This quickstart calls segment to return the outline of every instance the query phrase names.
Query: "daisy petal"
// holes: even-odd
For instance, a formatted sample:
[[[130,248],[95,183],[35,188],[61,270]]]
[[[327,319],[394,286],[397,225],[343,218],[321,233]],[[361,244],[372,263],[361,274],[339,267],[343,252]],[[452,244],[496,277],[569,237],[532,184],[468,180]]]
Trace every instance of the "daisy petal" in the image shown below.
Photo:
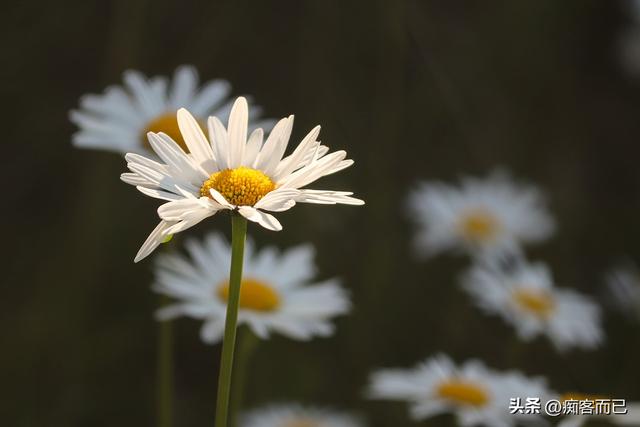
[[[139,262],[150,254],[161,244],[164,239],[166,235],[166,230],[176,223],[170,222],[162,220],[151,233],[141,247],[135,257],[134,260],[135,263]]]
[[[272,150],[266,159],[263,170],[266,175],[273,176],[275,171],[283,156],[289,141],[294,121],[294,116],[290,116],[285,124],[285,125],[277,140],[274,142]],[[265,148],[269,140],[265,143]]]
[[[164,321],[176,318],[182,316],[187,316],[197,318],[203,318],[210,314],[211,309],[205,305],[201,304],[188,303],[184,304],[174,304],[158,309],[155,313],[156,320]]]
[[[279,147],[283,140],[285,135],[290,134],[294,118],[294,116],[288,116],[290,117],[281,119],[274,127],[267,138],[259,154],[255,164],[256,169],[262,170],[268,175],[267,170],[268,166],[273,162],[277,165],[280,160],[282,155],[276,161],[272,160],[276,157],[276,153],[280,151],[284,152],[284,148],[282,151]],[[286,140],[284,143],[285,148],[288,141],[288,135]]]
[[[220,341],[222,337],[224,329],[224,321],[219,319],[211,319],[203,324],[200,332],[200,336],[203,342],[208,343],[214,343]]]
[[[149,188],[157,187],[154,183],[134,173],[122,173],[120,177],[121,180],[126,183],[137,187],[139,186]]]
[[[336,151],[298,170],[282,180],[281,186],[284,186],[294,188],[300,188],[324,176],[328,175],[330,170],[334,169],[346,156],[346,151]]]
[[[152,89],[142,74],[136,71],[128,70],[123,75],[123,79],[128,88],[130,89],[139,107],[144,114],[146,119],[149,120],[162,113],[163,106],[155,97]]]
[[[249,137],[245,148],[245,152],[243,158],[242,165],[248,167],[253,168],[256,160],[261,148],[263,139],[263,130],[259,128],[253,131]]]
[[[217,210],[213,204],[205,204],[199,199],[190,199],[178,198],[177,200],[171,201],[160,206],[157,211],[160,218],[169,221],[179,221],[191,215],[195,212],[201,211],[205,213],[215,212]]]
[[[226,200],[222,194],[221,194],[216,190],[212,188],[212,189],[209,190],[211,195],[215,201],[224,207],[224,208],[232,210],[236,207],[230,203]]]
[[[148,139],[153,149],[158,155],[169,167],[173,168],[175,172],[183,174],[193,183],[199,183],[208,178],[208,175],[200,166],[194,165],[190,157],[167,135],[163,133],[157,134],[149,132]]]
[[[277,212],[288,210],[295,205],[296,198],[300,196],[299,190],[285,188],[276,190],[269,193],[257,202],[254,206],[254,208]]]
[[[183,231],[191,227],[196,225],[205,219],[216,214],[217,210],[212,210],[200,209],[191,211],[182,216],[180,221],[170,227],[166,230],[166,234],[175,234]]]
[[[246,206],[240,206],[238,209],[239,213],[247,219],[251,221],[259,224],[265,228],[272,231],[278,231],[282,230],[282,226],[276,218],[269,214],[258,210],[252,207]]]
[[[343,204],[356,206],[365,204],[363,200],[351,197],[350,197],[352,193],[348,192],[325,191],[321,190],[308,190],[304,189],[299,191],[299,197],[296,198],[296,201],[303,203],[328,204]]]
[[[146,195],[155,198],[163,200],[172,201],[181,200],[182,198],[181,196],[161,190],[159,190],[142,186],[135,187],[141,192]]]
[[[184,65],[177,68],[174,74],[173,82],[169,96],[169,104],[174,112],[180,108],[189,106],[190,101],[193,97],[199,80],[197,70],[192,66],[188,66]]]
[[[320,126],[317,126],[309,132],[291,155],[281,161],[276,169],[274,178],[277,182],[282,178],[287,176],[302,165],[303,160],[317,150],[319,142],[316,140],[319,135],[320,130]]]
[[[239,97],[234,104],[230,116],[228,126],[229,150],[229,168],[238,168],[242,163],[246,143],[248,120],[248,107],[246,99],[243,97]]]
[[[211,145],[217,164],[219,170],[228,169],[229,167],[229,156],[227,132],[223,125],[217,117],[213,116],[209,117],[207,122],[208,126],[209,137],[211,141]]]
[[[231,85],[226,80],[214,80],[203,87],[200,92],[191,103],[189,108],[196,116],[206,116],[208,112],[216,108],[225,98],[231,92]]]
[[[198,123],[190,113],[185,108],[178,109],[177,118],[180,131],[191,154],[195,159],[198,165],[200,165],[206,169],[212,167],[215,158],[210,145]]]

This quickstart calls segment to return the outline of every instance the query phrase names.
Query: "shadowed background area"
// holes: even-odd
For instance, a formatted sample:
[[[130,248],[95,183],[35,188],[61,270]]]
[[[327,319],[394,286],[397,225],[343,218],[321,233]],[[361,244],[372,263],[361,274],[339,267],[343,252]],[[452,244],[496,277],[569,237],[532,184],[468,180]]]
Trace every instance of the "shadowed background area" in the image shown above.
[[[233,84],[233,94],[251,94],[269,118],[296,114],[292,140],[299,141],[315,124],[322,124],[321,140],[333,149],[346,149],[356,166],[323,180],[319,188],[351,190],[368,203],[364,208],[301,205],[278,216],[285,229],[277,234],[250,224],[249,233],[258,243],[285,247],[311,241],[316,247],[319,278],[342,277],[355,305],[351,315],[338,319],[336,336],[304,343],[276,337],[259,345],[248,370],[246,406],[294,400],[362,413],[372,426],[411,426],[404,404],[366,401],[363,397],[369,371],[383,366],[409,366],[439,351],[450,353],[458,362],[476,356],[497,369],[518,368],[531,375],[546,375],[554,389],[587,391],[640,401],[640,332],[635,324],[610,311],[605,314],[606,346],[597,351],[557,354],[545,338],[523,345],[500,319],[483,315],[456,286],[468,259],[445,255],[425,261],[411,255],[412,227],[405,211],[406,195],[419,179],[455,180],[464,173],[484,175],[497,166],[507,167],[517,178],[536,183],[546,190],[560,229],[550,241],[529,249],[530,258],[548,261],[558,283],[595,296],[603,294],[603,272],[622,255],[640,258],[638,138],[640,134],[640,80],[621,68],[616,44],[622,31],[631,26],[627,4],[610,1],[500,1],[478,2],[404,1],[143,1],[75,2],[21,2],[4,11],[2,81],[4,207],[2,290],[0,317],[2,384],[0,418],[6,426],[149,426],[154,420],[156,326],[152,316],[158,298],[150,292],[151,261],[134,264],[132,258],[156,222],[156,203],[118,180],[126,165],[118,154],[74,149],[69,140],[75,128],[67,118],[80,96],[121,82],[121,72],[132,67],[148,75],[170,75],[179,64],[195,64],[202,79],[225,78]],[[198,339],[199,322],[187,319],[176,322],[176,419],[179,426],[212,425],[220,346],[204,346]],[[220,215],[184,233],[194,237],[208,230],[230,231],[228,216]],[[453,426],[453,418],[440,415],[428,425]]]

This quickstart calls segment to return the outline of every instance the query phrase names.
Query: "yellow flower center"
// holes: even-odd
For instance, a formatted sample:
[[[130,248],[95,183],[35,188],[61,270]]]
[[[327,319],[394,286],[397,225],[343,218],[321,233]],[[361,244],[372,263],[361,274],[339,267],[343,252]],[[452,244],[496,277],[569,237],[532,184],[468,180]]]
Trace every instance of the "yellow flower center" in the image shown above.
[[[474,406],[479,407],[485,405],[489,400],[489,395],[485,388],[478,384],[461,380],[452,379],[441,383],[437,389],[437,395],[454,403],[462,405]]]
[[[178,125],[176,112],[169,112],[155,118],[150,121],[142,132],[141,137],[144,146],[151,149],[147,136],[148,131],[156,133],[163,132],[173,139],[187,154],[189,151],[183,138]],[[204,130],[202,123],[198,122],[200,126]]]
[[[248,278],[241,281],[239,304],[240,308],[264,312],[274,311],[280,305],[280,297],[274,288],[263,282],[255,279]],[[226,282],[218,286],[217,291],[218,297],[227,303],[229,295],[229,284]]]
[[[530,290],[524,289],[519,289],[514,292],[513,297],[516,303],[523,309],[539,317],[544,318],[548,317],[551,314],[555,307],[555,302],[551,294],[545,291]]]
[[[480,243],[488,241],[495,237],[499,230],[500,226],[498,220],[490,213],[484,210],[476,210],[468,213],[462,218],[459,226],[461,234],[468,240],[476,243]]]
[[[230,203],[237,206],[253,206],[263,197],[276,188],[275,183],[265,174],[261,171],[245,167],[241,167],[234,169],[226,169],[212,174],[203,184],[200,190],[201,196],[212,198],[209,189],[216,189]]]

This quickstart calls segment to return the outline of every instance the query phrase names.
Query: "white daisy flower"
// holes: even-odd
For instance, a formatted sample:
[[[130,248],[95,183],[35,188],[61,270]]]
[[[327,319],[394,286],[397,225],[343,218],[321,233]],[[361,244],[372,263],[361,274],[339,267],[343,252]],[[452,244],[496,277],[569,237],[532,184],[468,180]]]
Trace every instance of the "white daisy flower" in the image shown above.
[[[353,161],[346,158],[346,151],[339,151],[328,154],[329,149],[316,140],[320,130],[319,126],[315,127],[290,155],[283,158],[293,126],[293,116],[279,120],[264,143],[262,129],[258,128],[247,137],[248,109],[246,100],[240,96],[233,105],[227,130],[218,118],[211,116],[208,120],[210,143],[196,120],[186,109],[179,109],[177,116],[178,124],[190,153],[186,153],[167,134],[150,132],[148,136],[152,147],[164,163],[160,163],[130,152],[125,156],[131,173],[122,174],[122,180],[136,186],[138,190],[149,196],[168,201],[157,209],[161,221],[143,245],[135,258],[136,262],[150,254],[168,235],[182,231],[223,210],[232,210],[270,230],[281,231],[282,227],[276,218],[265,211],[278,212],[288,210],[298,202],[322,204],[339,204],[362,205],[364,201],[351,197],[351,192],[303,189],[307,185],[322,177],[352,166]]]
[[[240,424],[240,427],[363,427],[364,425],[358,418],[346,413],[342,413],[323,408],[311,407],[305,407],[295,404],[281,404],[254,410],[242,416]]]
[[[471,268],[463,278],[463,287],[474,299],[476,304],[487,313],[499,315],[507,322],[513,325],[521,339],[528,341],[539,335],[546,335],[560,352],[573,347],[588,349],[596,348],[604,340],[600,317],[600,308],[589,298],[571,290],[555,288],[548,268],[542,263],[529,264],[524,262],[511,270],[505,271],[478,265]]]
[[[158,76],[148,79],[140,73],[131,69],[123,74],[124,86],[109,86],[102,95],[85,95],[80,100],[80,108],[70,112],[70,119],[81,129],[71,138],[77,147],[106,150],[124,153],[131,152],[154,156],[146,136],[148,132],[163,132],[169,136],[185,150],[187,150],[176,120],[176,113],[179,108],[186,108],[194,114],[200,124],[205,125],[207,116],[212,115],[227,120],[232,104],[227,98],[231,89],[230,84],[223,80],[213,80],[200,87],[197,71],[191,66],[181,66],[175,72],[173,79],[169,84],[167,78]],[[273,120],[252,123],[257,127],[273,125]],[[251,110],[259,117],[259,109],[255,107]]]
[[[554,222],[547,209],[545,200],[541,192],[535,187],[515,184],[504,173],[493,173],[487,179],[465,178],[459,187],[437,182],[422,183],[409,197],[409,208],[419,227],[416,243],[416,248],[427,256],[451,249],[460,249],[474,253],[480,250],[488,250],[499,251],[512,248],[521,243],[537,242],[545,239],[551,235],[554,229]]]
[[[329,336],[334,332],[333,317],[348,313],[350,308],[349,297],[336,278],[308,285],[315,273],[312,245],[303,245],[281,252],[271,246],[255,252],[250,239],[246,245],[238,315],[238,323],[248,325],[256,335],[264,339],[268,338],[271,332],[277,332],[295,340],[308,340],[316,336]],[[157,317],[160,321],[182,316],[187,316],[205,321],[201,330],[201,339],[207,343],[218,343],[223,335],[229,288],[228,278],[231,255],[230,246],[220,234],[211,233],[201,242],[191,239],[185,242],[189,258],[178,254],[161,254],[156,258],[154,291],[174,298],[177,302],[158,310]]]
[[[635,264],[631,260],[626,260],[606,274],[606,283],[609,296],[617,308],[630,317],[638,319],[640,316],[640,272]]]
[[[517,372],[498,373],[489,369],[480,361],[471,360],[458,367],[446,355],[439,355],[425,361],[412,369],[386,369],[375,372],[371,375],[369,394],[371,398],[406,401],[410,404],[410,412],[413,420],[422,420],[444,413],[453,413],[461,426],[475,426],[506,427],[515,426],[519,420],[537,418],[533,415],[510,414],[509,406],[511,398],[534,396],[543,399],[553,394],[546,388],[545,381],[539,378],[530,379]]]

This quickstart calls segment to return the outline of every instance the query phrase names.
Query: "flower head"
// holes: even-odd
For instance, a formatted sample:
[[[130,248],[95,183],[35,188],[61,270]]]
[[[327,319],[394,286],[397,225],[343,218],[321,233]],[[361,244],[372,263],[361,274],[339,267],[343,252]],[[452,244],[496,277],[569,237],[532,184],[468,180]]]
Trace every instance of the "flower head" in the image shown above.
[[[137,187],[139,191],[149,196],[168,201],[157,209],[161,222],[151,234],[134,259],[138,261],[153,251],[168,235],[182,231],[221,211],[232,210],[270,230],[281,231],[282,227],[276,218],[266,211],[281,212],[289,209],[298,203],[363,205],[364,201],[351,197],[352,192],[304,189],[307,185],[322,177],[342,170],[353,164],[344,151],[328,153],[329,149],[317,140],[320,126],[315,127],[289,156],[283,157],[292,131],[293,116],[279,120],[263,144],[263,130],[258,128],[247,137],[248,107],[246,100],[241,97],[234,102],[227,129],[216,116],[208,119],[209,141],[192,115],[185,109],[178,110],[177,121],[190,153],[185,152],[168,134],[150,132],[148,136],[152,147],[164,163],[160,163],[140,155],[130,153],[125,156],[131,173],[122,174],[122,180]]]
[[[347,294],[335,278],[320,283],[308,285],[315,273],[312,247],[308,245],[299,246],[280,253],[271,246],[256,252],[249,240],[245,252],[244,272],[240,290],[238,322],[249,326],[255,334],[266,339],[273,331],[298,340],[308,340],[315,336],[330,336],[334,330],[331,318],[349,312],[350,304]],[[215,343],[221,340],[224,327],[228,294],[228,271],[230,263],[230,246],[220,234],[208,234],[203,241],[187,240],[186,245],[189,257],[176,254],[162,254],[157,257],[155,272],[156,279],[153,289],[157,292],[174,298],[176,302],[157,311],[157,317],[162,320],[183,316],[188,316],[205,321],[201,330],[201,338],[208,343]]]
[[[552,395],[541,378],[530,379],[517,372],[500,373],[489,369],[480,361],[470,360],[458,367],[446,355],[439,355],[425,361],[412,369],[383,369],[372,374],[369,391],[370,397],[376,399],[396,400],[407,401],[410,405],[410,411],[414,420],[422,420],[443,413],[451,413],[455,414],[461,426],[513,427],[521,417],[509,414],[508,407],[510,398],[533,396],[543,398]]]
[[[241,419],[240,426],[243,427],[363,427],[364,425],[359,419],[351,415],[323,408],[311,407],[305,407],[295,404],[281,404],[254,410],[244,415]]]
[[[591,299],[572,290],[555,288],[550,273],[546,266],[540,263],[534,264],[523,263],[513,269],[508,271],[477,265],[471,268],[463,278],[463,287],[474,299],[476,304],[487,313],[500,315],[505,321],[513,325],[521,339],[528,341],[541,334],[546,335],[560,352],[573,347],[592,349],[598,346],[604,338],[600,320],[600,309]]]
[[[463,179],[461,186],[457,187],[441,183],[423,183],[409,196],[409,205],[413,218],[419,227],[416,245],[419,250],[428,255],[451,249],[460,249],[474,253],[487,250],[498,251],[515,247],[519,244],[539,241],[548,237],[554,229],[554,223],[548,211],[542,194],[534,187],[514,184],[505,174],[495,173],[483,180],[474,178]]]
[[[150,156],[155,156],[147,139],[147,132],[165,133],[186,151],[187,149],[176,119],[176,111],[182,107],[189,109],[201,125],[205,125],[208,115],[215,115],[222,119],[227,120],[232,105],[227,98],[231,89],[229,82],[222,80],[213,80],[199,87],[197,70],[191,66],[182,66],[177,68],[171,82],[165,77],[147,78],[139,72],[130,70],[124,73],[124,86],[109,86],[102,95],[85,95],[80,100],[80,109],[70,112],[70,118],[80,129],[73,137],[73,142],[77,147],[99,149],[124,153],[133,152]],[[252,123],[254,127],[265,126],[272,126],[273,120],[265,120]],[[259,109],[254,107],[254,113],[259,117]]]

